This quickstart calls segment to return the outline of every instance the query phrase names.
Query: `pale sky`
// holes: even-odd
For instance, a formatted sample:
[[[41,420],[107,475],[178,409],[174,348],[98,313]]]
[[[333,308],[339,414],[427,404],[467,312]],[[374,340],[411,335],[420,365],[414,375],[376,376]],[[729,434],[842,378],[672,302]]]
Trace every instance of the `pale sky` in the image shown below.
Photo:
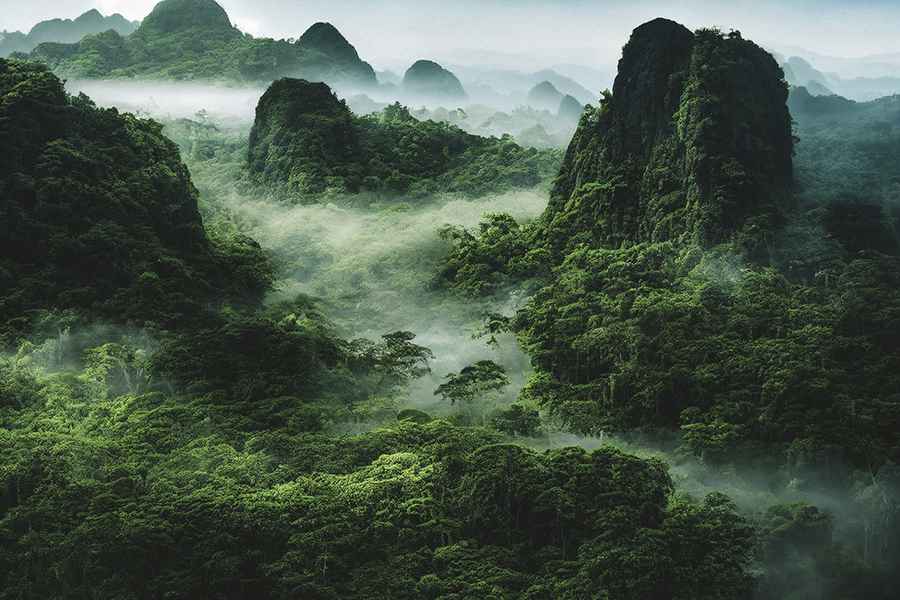
[[[558,0],[554,1],[518,0],[220,0],[234,23],[256,36],[297,37],[314,21],[325,20],[333,22],[375,67],[394,66],[422,57],[451,60],[472,54],[459,51],[480,50],[531,58],[538,69],[561,61],[600,66],[614,64],[632,28],[656,16],[670,17],[693,29],[702,26],[740,29],[745,37],[770,47],[795,46],[830,55],[849,57],[900,52],[900,0],[647,0]],[[27,30],[39,20],[55,17],[72,18],[93,7],[106,14],[119,12],[131,19],[140,19],[151,10],[156,0],[43,0],[36,2],[0,0],[0,30]]]

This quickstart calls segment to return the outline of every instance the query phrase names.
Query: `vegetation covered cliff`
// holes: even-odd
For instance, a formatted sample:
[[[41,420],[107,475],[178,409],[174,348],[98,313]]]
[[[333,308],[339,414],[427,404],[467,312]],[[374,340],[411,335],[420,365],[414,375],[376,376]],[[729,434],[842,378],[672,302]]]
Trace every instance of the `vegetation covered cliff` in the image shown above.
[[[257,245],[239,240],[212,242],[204,231],[197,205],[197,195],[175,145],[162,136],[160,125],[111,110],[98,109],[85,97],[69,97],[60,81],[41,65],[0,59],[0,146],[14,150],[0,155],[0,232],[0,335],[21,334],[40,310],[73,310],[118,321],[175,323],[195,314],[214,296],[256,295],[265,284],[250,275],[254,262],[262,259]],[[237,278],[225,272],[246,260],[247,278]]]
[[[74,44],[44,43],[31,52],[31,58],[46,62],[57,74],[72,78],[148,78],[184,80],[219,80],[248,82],[269,81],[287,75],[303,76],[309,79],[360,87],[376,85],[375,72],[331,25],[315,24],[298,42],[257,38],[244,34],[232,25],[224,9],[214,0],[162,0],[133,34],[124,37],[112,30],[87,37]]]
[[[546,215],[548,235],[561,245],[576,230],[600,246],[615,247],[642,241],[693,240],[705,247],[740,237],[752,254],[765,253],[764,242],[753,229],[757,225],[769,229],[789,198],[792,173],[792,136],[786,89],[779,66],[769,54],[735,32],[724,36],[710,29],[694,33],[673,22],[658,18],[637,28],[624,48],[612,94],[603,98],[599,107],[586,112],[568,151]]]
[[[248,163],[251,180],[304,197],[365,192],[376,194],[421,196],[439,192],[452,192],[475,195],[518,187],[531,187],[549,178],[558,165],[557,152],[522,148],[508,138],[484,138],[466,133],[451,124],[416,120],[405,107],[395,104],[374,115],[358,117],[325,84],[293,79],[282,79],[272,84],[260,100],[249,142]]]

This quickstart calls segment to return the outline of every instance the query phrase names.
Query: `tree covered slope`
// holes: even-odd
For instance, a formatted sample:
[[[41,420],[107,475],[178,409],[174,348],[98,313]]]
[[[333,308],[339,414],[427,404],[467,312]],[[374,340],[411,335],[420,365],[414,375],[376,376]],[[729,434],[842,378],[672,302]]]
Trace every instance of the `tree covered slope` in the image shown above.
[[[522,148],[509,139],[485,138],[469,134],[450,124],[415,120],[405,107],[396,104],[375,115],[357,117],[325,84],[293,79],[282,79],[272,84],[259,102],[249,141],[248,164],[250,178],[256,183],[272,186],[302,197],[366,192],[380,194],[421,196],[439,192],[460,193],[473,196],[519,187],[532,187],[549,178],[558,164],[557,152]]]
[[[119,320],[175,322],[194,312],[211,298],[224,292],[235,296],[259,293],[261,282],[254,282],[253,264],[260,259],[258,245],[238,240],[211,241],[204,231],[197,206],[197,195],[175,146],[162,136],[159,124],[95,107],[88,98],[67,96],[59,79],[39,64],[1,60],[0,65],[0,144],[15,151],[0,155],[0,232],[0,317],[5,335],[20,332],[34,311],[42,309],[75,309],[97,316],[114,317]],[[226,270],[245,261],[247,277],[235,279]]]

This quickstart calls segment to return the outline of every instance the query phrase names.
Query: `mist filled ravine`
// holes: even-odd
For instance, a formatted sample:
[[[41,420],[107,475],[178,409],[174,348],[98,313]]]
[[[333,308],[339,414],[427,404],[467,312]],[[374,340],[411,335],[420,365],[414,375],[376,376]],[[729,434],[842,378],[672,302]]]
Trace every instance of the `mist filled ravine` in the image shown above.
[[[900,583],[900,56],[889,31],[895,6],[821,2],[816,28],[798,3],[609,2],[305,3],[181,0],[4,6],[0,11],[18,31],[0,30],[0,600],[259,600],[890,600]]]

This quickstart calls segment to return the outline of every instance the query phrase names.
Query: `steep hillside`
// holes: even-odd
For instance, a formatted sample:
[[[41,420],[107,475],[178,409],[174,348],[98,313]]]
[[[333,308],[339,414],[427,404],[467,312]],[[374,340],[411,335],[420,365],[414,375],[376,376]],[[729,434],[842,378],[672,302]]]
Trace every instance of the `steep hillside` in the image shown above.
[[[726,36],[704,29],[695,34],[671,21],[656,19],[636,29],[624,49],[611,97],[603,98],[600,108],[586,113],[568,151],[546,216],[549,235],[580,229],[591,232],[592,241],[610,248],[633,242],[693,239],[707,247],[749,232],[744,226],[750,218],[772,221],[787,198],[792,176],[790,115],[785,104],[787,95],[780,68],[767,52],[736,34]],[[751,252],[760,252],[761,240],[746,239]]]
[[[72,78],[161,78],[181,80],[219,80],[252,82],[269,81],[285,75],[301,75],[309,79],[357,87],[368,87],[376,84],[374,71],[332,26],[320,23],[313,25],[296,44],[285,40],[258,39],[244,34],[232,25],[224,9],[213,0],[162,0],[133,34],[125,37],[111,31],[88,37],[74,44],[45,43],[38,46],[30,57],[47,63],[58,74]]]
[[[66,96],[61,81],[38,64],[1,60],[0,69],[0,145],[18,150],[0,155],[0,192],[5,200],[0,207],[0,339],[23,332],[40,310],[73,310],[117,321],[176,323],[202,309],[212,298],[258,294],[265,282],[254,278],[253,263],[262,259],[257,246],[238,240],[228,244],[212,243],[205,234],[197,207],[197,196],[175,146],[161,135],[158,124],[94,107],[88,98]],[[229,272],[230,267],[247,269],[243,278]]]
[[[366,192],[383,195],[406,194],[420,196],[438,192],[453,192],[476,195],[518,187],[531,187],[549,178],[559,162],[556,152],[521,148],[509,139],[484,138],[468,134],[450,124],[416,120],[402,105],[394,104],[378,114],[361,117],[352,114],[344,101],[337,99],[327,85],[292,79],[275,81],[260,100],[249,142],[249,175],[254,182],[271,186],[301,198],[312,198],[329,194]]]

